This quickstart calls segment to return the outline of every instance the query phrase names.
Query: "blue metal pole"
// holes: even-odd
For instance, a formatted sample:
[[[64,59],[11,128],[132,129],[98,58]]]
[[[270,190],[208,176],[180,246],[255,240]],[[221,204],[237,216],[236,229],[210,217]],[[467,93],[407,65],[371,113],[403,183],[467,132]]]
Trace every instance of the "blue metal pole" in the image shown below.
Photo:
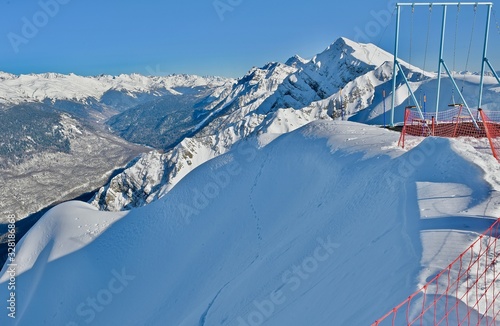
[[[384,115],[383,119],[384,121],[384,129],[386,126],[386,93],[384,89],[383,92],[383,99]]]
[[[487,14],[486,25],[485,36],[483,48],[483,55],[481,72],[480,81],[480,88],[479,93],[478,108],[481,108],[482,104],[483,91],[484,85],[484,78],[485,66],[487,58],[487,50],[489,34],[489,28],[490,24],[491,14],[492,5],[488,4]]]
[[[394,125],[394,119],[395,101],[397,81],[397,71],[398,73],[397,67],[398,57],[399,39],[400,17],[400,7],[398,3],[397,6],[396,24],[395,47],[394,53],[393,76],[392,99],[391,107],[391,111],[390,124],[392,128]]]
[[[494,3],[490,2],[412,2],[408,3],[398,3],[399,6],[413,6],[411,7],[418,6],[427,6],[431,5],[436,6],[454,6],[461,5],[459,6],[470,5],[491,5]]]
[[[455,89],[459,95],[463,104],[464,104],[471,117],[476,128],[479,129],[479,127],[470,109],[470,108],[462,94],[459,90],[458,86],[455,81],[448,67],[445,62],[443,62],[443,66],[451,81]]]
[[[485,61],[493,74],[499,84],[500,84],[500,77],[498,75],[495,71],[495,70],[492,66],[488,59],[486,57]]]
[[[444,46],[445,34],[446,21],[447,7],[445,4],[443,7],[443,14],[442,21],[441,34],[440,49],[439,56],[438,77],[437,94],[435,119],[437,123],[438,120],[438,115],[440,102],[441,80],[442,65],[443,59]]]
[[[415,106],[417,109],[422,120],[425,120],[425,118],[421,110],[421,108],[415,95],[410,86],[409,82],[406,77],[405,74],[402,74],[402,76],[410,94],[410,97],[415,105]],[[397,64],[401,72],[402,70],[403,72],[402,66],[401,68],[399,61]]]

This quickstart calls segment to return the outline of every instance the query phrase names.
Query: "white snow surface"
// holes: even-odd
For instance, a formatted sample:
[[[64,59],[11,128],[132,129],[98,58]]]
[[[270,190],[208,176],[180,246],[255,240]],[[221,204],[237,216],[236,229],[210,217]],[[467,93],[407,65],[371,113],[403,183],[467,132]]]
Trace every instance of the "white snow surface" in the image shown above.
[[[275,139],[266,133],[263,138],[243,141],[227,153],[201,165],[182,179],[163,197],[149,205],[126,212],[99,212],[91,205],[79,202],[61,204],[47,213],[17,245],[17,318],[11,321],[5,313],[0,314],[1,325],[214,325],[287,325],[368,325],[413,293],[425,280],[448,264],[486,229],[500,213],[499,165],[492,157],[476,152],[473,147],[455,140],[428,138],[408,151],[397,148],[398,134],[380,128],[349,122],[317,121]],[[8,297],[9,272],[6,264],[0,274],[0,296]],[[282,120],[288,113],[282,112],[278,114]]]

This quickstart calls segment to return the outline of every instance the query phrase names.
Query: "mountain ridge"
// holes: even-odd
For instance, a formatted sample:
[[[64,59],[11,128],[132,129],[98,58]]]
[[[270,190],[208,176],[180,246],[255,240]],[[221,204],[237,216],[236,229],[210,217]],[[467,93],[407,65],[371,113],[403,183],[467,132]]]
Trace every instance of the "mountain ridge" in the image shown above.
[[[194,75],[145,76],[138,74],[122,74],[117,76],[103,75],[89,77],[72,74],[45,73],[41,74],[15,75],[8,73],[0,72],[0,105],[7,106],[29,102],[44,102],[48,104],[54,104],[58,102],[69,102],[73,105],[83,105],[88,108],[97,109],[97,111],[110,111],[106,113],[92,112],[98,120],[104,120],[117,113],[132,107],[165,95],[181,95],[180,89],[198,87],[216,88],[235,82],[231,79],[220,77],[202,77]]]
[[[331,119],[336,114],[331,102],[351,83],[377,68],[372,62],[384,64],[390,59],[390,55],[381,49],[377,51],[372,44],[361,45],[341,37],[321,53],[309,60],[295,56],[287,61],[290,65],[273,61],[261,67],[253,67],[247,74],[236,81],[225,95],[212,102],[209,115],[194,135],[186,138],[166,153],[151,153],[142,155],[136,166],[132,166],[116,177],[107,185],[99,190],[92,202],[95,206],[105,210],[120,210],[145,205],[165,195],[181,179],[200,164],[226,152],[237,143],[264,133],[282,133],[294,130],[311,121],[319,119]],[[382,73],[378,74],[383,80],[378,83],[388,80],[390,72]],[[373,85],[368,88],[373,92]],[[354,98],[348,101],[355,103]]]
[[[139,159],[142,163],[123,172],[98,192],[92,203],[103,210],[121,210],[144,205],[163,196],[174,187],[176,183],[200,164],[228,151],[232,146],[248,138],[256,142],[256,137],[265,134],[269,140],[278,135],[292,131],[312,121],[320,119],[347,119],[361,123],[378,124],[389,123],[390,94],[392,87],[393,55],[373,44],[361,44],[345,38],[340,38],[308,61],[297,55],[293,56],[284,63],[271,62],[261,67],[254,67],[244,76],[238,79],[225,94],[212,102],[209,115],[192,136],[186,138],[166,153],[145,154]],[[432,88],[436,79],[436,73],[426,71],[401,60],[400,64],[414,91],[421,99],[423,92],[427,93],[428,101],[432,100]],[[404,109],[409,100],[408,91],[400,73],[398,78],[395,99],[395,122],[402,121]],[[500,108],[493,100],[498,93],[494,87],[486,90],[486,98],[491,100],[484,107]],[[463,75],[465,87],[472,90],[477,84],[477,76]],[[442,92],[444,97],[453,95],[449,81],[444,78]],[[149,179],[135,178],[133,174],[150,175]],[[485,77],[488,86],[496,82],[490,77]],[[147,165],[148,158],[153,161]]]

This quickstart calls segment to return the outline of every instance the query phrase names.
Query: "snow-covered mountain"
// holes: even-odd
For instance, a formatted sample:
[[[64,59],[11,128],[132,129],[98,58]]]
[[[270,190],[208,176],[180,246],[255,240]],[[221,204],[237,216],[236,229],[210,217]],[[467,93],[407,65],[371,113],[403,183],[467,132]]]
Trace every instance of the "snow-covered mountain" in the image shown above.
[[[16,75],[0,72],[0,105],[8,106],[28,102],[42,102],[55,105],[72,113],[78,113],[86,115],[100,121],[134,106],[139,105],[158,98],[164,95],[182,94],[183,89],[190,89],[198,87],[204,87],[212,89],[234,82],[230,79],[219,77],[203,77],[192,75],[146,76],[135,74],[114,76],[104,75],[92,77],[86,77],[73,74],[68,75],[53,73],[21,75]]]
[[[191,136],[185,139],[167,153],[149,153],[140,158],[137,163],[116,177],[97,194],[92,203],[103,210],[121,210],[144,205],[164,195],[180,180],[198,165],[226,152],[241,140],[257,134],[266,134],[269,139],[298,128],[314,120],[339,118],[343,106],[345,117],[352,121],[381,125],[385,122],[389,123],[390,94],[392,89],[392,69],[393,55],[371,44],[360,44],[341,37],[323,52],[308,60],[295,55],[285,63],[271,63],[261,68],[253,68],[233,85],[231,90],[225,89],[226,94],[220,94],[210,105],[208,115]],[[436,74],[400,61],[403,71],[420,100],[426,95],[429,108],[436,100]],[[464,90],[468,102],[472,107],[477,99],[479,76],[469,73],[457,73],[455,78]],[[499,97],[500,88],[492,77],[485,77],[484,109],[500,110]],[[399,75],[396,96],[395,122],[402,122],[404,107],[409,104],[409,92]],[[453,92],[450,81],[444,78],[441,104],[446,108],[448,99],[452,100]],[[384,90],[388,97],[383,97]]]
[[[17,245],[15,264],[15,325],[177,325],[224,326],[271,325],[369,325],[407,297],[444,268],[477,238],[500,214],[500,185],[497,178],[500,167],[494,158],[456,140],[429,138],[408,152],[397,147],[398,134],[378,127],[342,121],[318,121],[269,142],[269,135],[261,134],[256,143],[246,142],[193,171],[162,198],[148,206],[125,212],[98,212],[96,208],[81,202],[64,203],[48,212]],[[0,297],[8,298],[12,270],[6,264],[0,274]],[[454,305],[456,293],[462,293],[469,284],[463,281],[457,291],[446,293]],[[9,326],[12,321],[5,313],[0,315],[0,324]],[[451,325],[458,325],[453,312],[447,319]],[[407,170],[408,162],[417,165]]]
[[[93,204],[104,210],[121,210],[144,205],[164,195],[180,180],[191,171],[202,163],[228,151],[233,145],[252,135],[265,134],[270,140],[277,135],[291,131],[317,119],[330,119],[339,115],[341,101],[346,106],[346,110],[352,114],[374,104],[377,89],[388,82],[392,75],[392,55],[371,44],[360,44],[341,37],[323,52],[309,60],[294,56],[285,63],[271,63],[261,68],[254,68],[232,86],[213,100],[208,108],[206,117],[198,126],[192,136],[184,139],[177,146],[165,153],[153,152],[142,156],[139,160],[101,189],[93,200]],[[416,68],[405,72],[413,71],[414,78],[428,78],[429,73],[420,73]],[[399,105],[405,98],[398,98]],[[409,66],[403,62],[404,67]]]
[[[86,103],[90,98],[102,101],[112,106],[117,104],[111,100],[111,93],[122,93],[134,98],[143,93],[149,93],[158,95],[165,94],[178,94],[177,88],[185,87],[190,88],[205,86],[217,87],[226,84],[230,79],[219,77],[204,77],[192,75],[171,75],[163,77],[155,76],[150,77],[136,74],[114,76],[106,75],[87,77],[71,74],[67,75],[55,73],[16,75],[0,72],[0,103],[5,104],[39,101],[41,102],[47,99],[56,100],[73,100]]]

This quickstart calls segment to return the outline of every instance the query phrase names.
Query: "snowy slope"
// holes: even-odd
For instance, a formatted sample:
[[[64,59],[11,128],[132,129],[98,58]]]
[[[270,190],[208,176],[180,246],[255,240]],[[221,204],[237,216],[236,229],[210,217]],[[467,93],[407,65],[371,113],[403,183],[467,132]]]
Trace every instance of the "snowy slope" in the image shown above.
[[[44,216],[17,246],[17,325],[159,325],[365,325],[369,324],[414,292],[425,278],[453,259],[489,224],[484,218],[500,214],[498,164],[492,158],[479,154],[471,147],[455,141],[431,138],[408,152],[396,148],[398,134],[374,127],[348,122],[323,121],[310,124],[258,148],[252,140],[242,142],[230,152],[204,164],[187,176],[161,199],[145,207],[118,213],[100,212],[88,204],[72,202],[58,206]],[[7,297],[8,270],[4,267],[0,281],[0,296]],[[5,314],[0,314],[1,325],[14,324]],[[424,155],[425,161],[415,159]]]
[[[392,82],[392,55],[372,44],[363,44],[340,38],[321,53],[308,60],[295,56],[284,63],[271,63],[261,68],[254,68],[221,96],[211,103],[208,116],[198,127],[194,136],[187,138],[166,154],[153,153],[143,156],[139,165],[133,166],[101,189],[91,203],[103,210],[117,211],[147,204],[164,195],[181,179],[200,164],[226,152],[239,140],[255,134],[264,135],[271,140],[277,135],[288,132],[319,119],[329,120],[340,116],[341,106],[345,106],[345,117],[352,121],[371,124],[390,123],[390,113]],[[427,95],[427,111],[435,107],[437,75],[401,61],[403,72],[409,80],[412,88],[420,100]],[[476,104],[479,76],[469,73],[456,74],[456,80],[464,90],[467,101],[472,108]],[[492,77],[485,77],[486,85],[483,108],[490,110],[499,110],[499,88]],[[395,123],[402,122],[404,107],[410,104],[408,91],[399,75],[396,93]],[[445,78],[443,82],[441,105],[446,109],[450,101],[455,102],[449,80]],[[384,90],[388,96],[383,98]]]
[[[152,159],[151,163],[133,166],[100,190],[92,204],[105,210],[120,210],[143,205],[152,201],[168,192],[174,185],[198,165],[229,150],[236,142],[253,134],[288,132],[317,119],[329,119],[332,114],[331,101],[344,87],[350,92],[352,88],[373,90],[374,85],[378,85],[388,80],[386,61],[392,58],[388,53],[370,44],[360,44],[341,38],[320,54],[308,61],[295,56],[285,64],[279,63],[271,63],[261,68],[254,68],[234,85],[231,91],[221,96],[211,104],[208,117],[199,125],[199,129],[193,137],[187,138],[170,151],[162,155],[153,153],[143,157],[142,162]],[[355,82],[360,78],[364,78],[359,82]],[[376,69],[381,64],[382,68]]]

